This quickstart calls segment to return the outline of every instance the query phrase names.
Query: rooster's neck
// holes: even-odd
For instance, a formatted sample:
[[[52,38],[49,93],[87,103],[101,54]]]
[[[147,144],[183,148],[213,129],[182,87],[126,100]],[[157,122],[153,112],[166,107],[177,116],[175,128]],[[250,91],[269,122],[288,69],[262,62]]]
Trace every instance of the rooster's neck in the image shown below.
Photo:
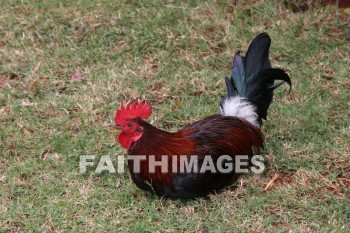
[[[138,155],[167,155],[183,153],[189,153],[189,151],[193,149],[194,143],[191,139],[188,138],[189,131],[179,131],[174,133],[159,129],[141,119],[139,119],[137,123],[143,127],[143,135],[138,141],[134,142],[130,150],[129,149],[129,154]]]

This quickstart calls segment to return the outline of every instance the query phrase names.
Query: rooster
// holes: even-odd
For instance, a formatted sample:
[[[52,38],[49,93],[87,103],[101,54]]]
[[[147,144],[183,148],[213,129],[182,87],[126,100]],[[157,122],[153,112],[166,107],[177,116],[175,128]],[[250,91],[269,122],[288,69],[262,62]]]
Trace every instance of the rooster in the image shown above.
[[[201,166],[209,157],[215,165],[221,155],[225,155],[233,159],[239,155],[248,155],[250,159],[253,154],[259,154],[263,147],[263,136],[261,131],[262,119],[266,119],[268,109],[273,98],[273,91],[286,81],[291,89],[291,80],[287,73],[281,69],[271,67],[269,57],[270,37],[265,33],[260,33],[251,43],[244,58],[238,51],[234,56],[234,63],[231,76],[224,78],[227,90],[227,96],[222,98],[220,102],[219,114],[215,114],[186,126],[175,132],[168,132],[157,128],[145,121],[152,114],[152,108],[148,102],[135,100],[126,104],[122,103],[115,116],[115,127],[121,130],[118,140],[122,147],[128,150],[128,157],[136,156],[143,156],[143,160],[139,160],[139,166],[135,166],[136,159],[128,159],[128,165],[133,182],[141,189],[153,192],[158,195],[173,198],[191,198],[202,197],[220,190],[236,181],[241,174],[234,171],[226,172],[217,172],[209,171],[199,172],[192,169],[186,172],[180,156],[188,162],[195,156],[197,165]],[[155,163],[159,164],[166,163],[177,171],[181,170],[185,172],[175,172],[169,169],[165,171],[158,167],[151,171],[150,163]],[[275,84],[275,80],[281,81]]]

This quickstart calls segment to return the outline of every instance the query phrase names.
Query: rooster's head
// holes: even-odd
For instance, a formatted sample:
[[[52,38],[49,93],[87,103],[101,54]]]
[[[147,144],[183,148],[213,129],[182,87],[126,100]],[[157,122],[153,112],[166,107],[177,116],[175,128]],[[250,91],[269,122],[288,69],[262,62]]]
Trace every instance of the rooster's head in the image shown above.
[[[138,120],[143,119],[148,119],[152,113],[152,109],[149,103],[142,101],[139,104],[137,99],[126,104],[122,103],[119,109],[117,109],[115,117],[115,123],[117,128],[121,130],[120,135],[119,133],[118,139],[119,143],[126,149],[130,149],[132,143],[140,139],[143,134],[144,128],[138,124]]]

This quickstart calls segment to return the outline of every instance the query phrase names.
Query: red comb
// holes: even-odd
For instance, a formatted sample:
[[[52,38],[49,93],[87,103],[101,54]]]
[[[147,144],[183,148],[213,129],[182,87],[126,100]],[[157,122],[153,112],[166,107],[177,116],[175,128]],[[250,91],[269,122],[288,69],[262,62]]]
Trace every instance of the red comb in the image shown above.
[[[146,101],[141,101],[139,104],[137,99],[133,101],[128,103],[124,106],[123,102],[118,110],[117,108],[115,119],[115,124],[119,125],[123,124],[127,119],[139,118],[148,119],[152,113],[152,109],[149,103],[144,102]]]

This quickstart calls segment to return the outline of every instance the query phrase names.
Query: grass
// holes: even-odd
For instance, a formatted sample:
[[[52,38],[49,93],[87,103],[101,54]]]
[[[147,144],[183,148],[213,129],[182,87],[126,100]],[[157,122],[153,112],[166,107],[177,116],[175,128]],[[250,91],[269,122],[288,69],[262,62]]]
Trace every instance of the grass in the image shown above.
[[[6,232],[93,232],[97,231],[188,232],[236,231],[252,232],[350,232],[350,223],[345,220],[345,209],[350,206],[350,155],[349,138],[350,74],[349,16],[334,6],[314,5],[302,11],[277,1],[209,1],[144,1],[53,1],[1,1],[0,6],[0,188],[0,230]],[[126,153],[116,141],[115,134],[107,129],[121,100],[139,97],[149,100],[155,109],[150,122],[161,128],[172,130],[218,111],[218,101],[225,92],[223,77],[230,72],[232,56],[236,50],[246,51],[249,41],[262,30],[268,32],[272,38],[271,59],[274,66],[285,68],[293,80],[293,90],[288,96],[283,88],[276,92],[275,102],[270,107],[268,120],[263,127],[266,140],[265,153],[269,159],[268,169],[261,175],[248,175],[241,178],[236,187],[205,199],[186,201],[162,199],[140,190],[132,183],[128,174],[96,175],[91,170],[85,175],[79,175],[79,155],[113,155]],[[70,77],[77,72],[85,79],[75,83]],[[264,192],[265,186],[274,178],[273,185]]]

